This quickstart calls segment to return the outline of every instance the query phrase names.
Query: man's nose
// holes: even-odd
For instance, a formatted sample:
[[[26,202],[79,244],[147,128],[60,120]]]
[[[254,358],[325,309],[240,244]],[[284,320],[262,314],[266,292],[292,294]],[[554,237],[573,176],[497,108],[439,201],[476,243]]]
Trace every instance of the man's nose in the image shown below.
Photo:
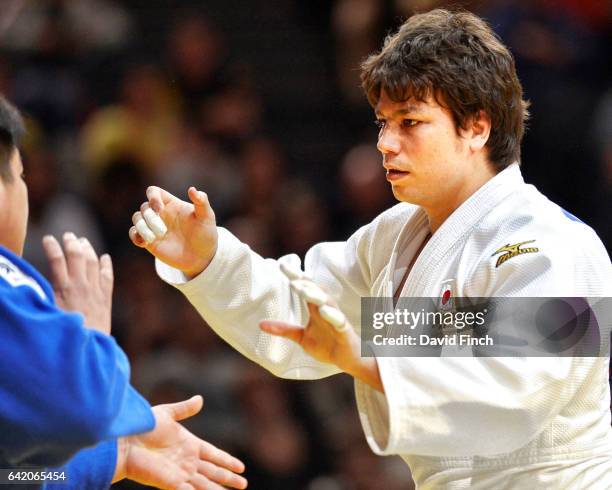
[[[384,155],[389,154],[398,154],[400,151],[400,144],[398,136],[395,132],[386,126],[381,129],[378,139],[377,146],[378,150]]]

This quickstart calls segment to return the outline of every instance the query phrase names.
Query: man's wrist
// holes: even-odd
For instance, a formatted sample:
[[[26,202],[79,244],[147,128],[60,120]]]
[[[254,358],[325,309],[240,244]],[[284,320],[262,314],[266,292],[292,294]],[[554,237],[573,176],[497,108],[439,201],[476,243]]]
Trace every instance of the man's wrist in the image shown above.
[[[193,267],[186,269],[182,269],[182,271],[189,280],[190,280],[201,274],[210,264],[214,258],[217,252],[218,244],[209,258],[205,259],[200,263]]]
[[[120,437],[117,441],[117,459],[115,468],[115,472],[112,479],[112,483],[114,483],[125,478],[126,478],[128,453],[129,453],[129,443],[127,437]]]
[[[367,384],[382,393],[385,393],[384,387],[381,379],[377,361],[375,357],[360,357],[358,362],[354,369],[354,373],[349,373],[355,378]]]
[[[377,361],[373,355],[370,357],[363,357],[361,354],[361,338],[353,331],[350,332],[352,346],[351,349],[353,355],[350,363],[345,366],[337,366],[345,372],[355,378],[367,384],[380,392],[384,393],[384,387],[381,379]]]

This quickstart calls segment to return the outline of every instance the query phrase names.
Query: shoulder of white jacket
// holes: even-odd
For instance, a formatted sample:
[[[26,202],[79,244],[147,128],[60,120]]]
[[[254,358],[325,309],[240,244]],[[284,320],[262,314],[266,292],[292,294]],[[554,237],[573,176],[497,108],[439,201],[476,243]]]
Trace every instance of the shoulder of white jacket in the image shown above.
[[[525,185],[522,191],[514,194],[504,201],[478,224],[474,231],[495,238],[487,244],[487,248],[495,247],[498,242],[502,245],[511,245],[524,241],[530,241],[544,243],[565,254],[571,252],[590,251],[599,255],[607,255],[599,237],[593,229],[578,218],[547,198],[531,185]]]
[[[27,274],[16,264],[7,257],[0,253],[0,281],[2,281],[11,288],[23,287],[27,287],[35,291],[42,299],[46,299],[46,295],[42,288],[35,279]]]
[[[491,282],[499,282],[511,277],[528,276],[538,270],[547,270],[549,275],[565,276],[570,272],[587,274],[589,270],[598,270],[602,278],[612,277],[612,265],[604,247],[596,233],[589,227],[538,192],[533,186],[525,186],[524,191],[511,196],[498,206],[478,224],[469,236],[464,253],[473,265],[467,275],[481,278],[487,276]]]

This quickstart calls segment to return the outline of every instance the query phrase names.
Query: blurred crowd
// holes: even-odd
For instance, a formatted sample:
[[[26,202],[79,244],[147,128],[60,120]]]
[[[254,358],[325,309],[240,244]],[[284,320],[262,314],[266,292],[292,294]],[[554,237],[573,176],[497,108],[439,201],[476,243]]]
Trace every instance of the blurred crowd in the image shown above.
[[[291,251],[303,255],[315,242],[345,238],[394,202],[382,170],[372,113],[359,87],[359,61],[379,47],[385,35],[413,13],[449,4],[431,0],[252,0],[171,1],[167,0],[10,0],[0,18],[0,91],[27,115],[28,133],[23,149],[30,200],[30,222],[25,257],[45,272],[40,240],[45,233],[59,235],[68,230],[89,237],[97,250],[111,252],[116,272],[113,332],[132,360],[134,384],[154,403],[174,401],[200,392],[205,398],[205,410],[188,425],[195,433],[245,459],[251,488],[270,490],[392,490],[409,488],[409,471],[398,458],[378,458],[369,451],[361,430],[348,375],[314,382],[298,383],[276,379],[226,346],[177,292],[157,279],[150,255],[132,246],[127,236],[132,213],[140,207],[147,185],[158,184],[183,199],[190,184],[208,193],[219,222],[264,256],[277,257]],[[452,1],[485,17],[513,51],[532,114],[524,144],[522,168],[527,180],[599,232],[609,250],[612,245],[610,190],[612,186],[612,90],[610,82],[610,3],[596,0]],[[137,488],[127,481],[115,488]]]

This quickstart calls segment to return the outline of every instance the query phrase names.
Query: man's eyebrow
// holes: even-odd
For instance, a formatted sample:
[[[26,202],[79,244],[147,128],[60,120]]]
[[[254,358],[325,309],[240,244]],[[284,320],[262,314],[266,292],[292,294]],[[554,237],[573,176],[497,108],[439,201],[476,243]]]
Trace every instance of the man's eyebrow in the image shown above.
[[[420,107],[414,104],[411,104],[404,107],[393,112],[391,118],[395,118],[409,114],[419,114],[423,112]],[[379,110],[375,110],[375,115],[378,117],[383,117],[383,114]]]

